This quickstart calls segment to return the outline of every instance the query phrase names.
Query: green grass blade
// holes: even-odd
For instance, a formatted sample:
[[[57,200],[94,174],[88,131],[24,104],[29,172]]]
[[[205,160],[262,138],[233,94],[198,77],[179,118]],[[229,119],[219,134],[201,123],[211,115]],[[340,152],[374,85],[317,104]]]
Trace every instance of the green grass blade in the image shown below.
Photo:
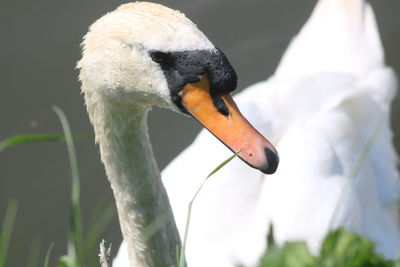
[[[67,147],[69,160],[71,169],[72,186],[71,195],[71,204],[70,219],[68,239],[68,258],[78,266],[83,266],[83,257],[84,253],[83,246],[83,230],[81,214],[80,207],[80,187],[78,167],[76,154],[72,135],[68,121],[63,111],[57,106],[53,106],[52,108],[59,118],[62,125],[63,130],[66,140]]]
[[[348,176],[345,184],[342,189],[340,193],[340,197],[337,203],[333,212],[333,214],[330,221],[330,225],[329,229],[332,229],[333,224],[336,217],[339,211],[343,198],[344,195],[356,177],[366,158],[374,142],[383,126],[384,120],[384,118],[381,118],[379,122],[375,128],[372,134],[368,138],[366,143],[361,150],[356,162],[353,165],[349,175]]]
[[[30,249],[28,256],[27,263],[27,267],[37,267],[39,262],[40,253],[41,249],[41,243],[39,239],[35,238],[32,243]]]
[[[54,243],[51,243],[47,251],[44,262],[44,267],[48,267],[49,265],[50,256],[54,245]]]
[[[8,250],[13,230],[15,224],[15,220],[17,215],[18,205],[17,201],[13,200],[9,202],[6,212],[5,217],[4,217],[1,229],[0,244],[0,267],[5,267]]]
[[[108,203],[108,199],[105,198],[105,197],[101,197],[96,203],[95,207],[93,208],[88,221],[88,225],[93,225],[97,223],[103,212],[109,208],[109,206],[113,205],[112,203]],[[89,228],[88,230],[90,230]]]
[[[367,141],[367,142],[363,148],[356,162],[353,167],[349,177],[350,180],[353,180],[356,176],[367,156],[369,151],[383,126],[384,119],[382,117],[381,119],[371,135]]]
[[[161,227],[165,225],[172,219],[170,215],[170,212],[164,212],[164,213],[160,215],[144,229],[143,234],[143,239],[146,240],[150,239]]]
[[[102,234],[112,221],[116,214],[116,210],[114,205],[110,203],[104,210],[104,205],[99,206],[102,208],[102,213],[96,214],[92,217],[92,223],[90,223],[90,228],[87,235],[85,245],[85,249],[88,260],[89,266],[94,266],[98,263],[97,252],[98,244]]]
[[[0,151],[2,151],[7,148],[13,146],[20,144],[31,142],[46,141],[57,141],[64,140],[64,136],[61,134],[31,134],[27,135],[19,135],[13,136],[4,140],[0,142]]]
[[[180,266],[180,257],[179,246],[177,243],[176,248],[176,253],[175,251],[176,259],[176,266]]]
[[[225,160],[216,167],[206,178],[207,179],[213,175],[217,172],[223,167],[236,157],[238,156],[241,151],[239,151],[235,153],[227,159]]]
[[[193,203],[201,190],[208,179],[236,157],[239,155],[240,151],[236,152],[238,153],[235,153],[227,159],[225,160],[221,163],[212,171],[207,176],[200,185],[194,195],[192,199],[189,203],[188,209],[188,213],[185,228],[184,238],[179,258],[179,267],[184,267],[186,262],[185,257],[185,250],[189,231],[189,227],[190,223],[192,208]]]
[[[26,134],[24,135],[16,135],[8,138],[0,142],[0,152],[10,147],[26,143],[35,142],[39,142],[60,141],[65,141],[65,136],[62,134]],[[83,133],[74,136],[75,140],[88,138],[94,136],[93,133]]]

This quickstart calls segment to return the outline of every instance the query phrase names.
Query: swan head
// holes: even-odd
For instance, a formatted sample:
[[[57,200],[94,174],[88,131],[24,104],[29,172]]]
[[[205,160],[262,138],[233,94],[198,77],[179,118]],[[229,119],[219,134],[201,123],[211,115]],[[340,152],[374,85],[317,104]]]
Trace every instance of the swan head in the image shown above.
[[[197,52],[212,55],[218,51],[202,32],[188,19],[181,13],[158,4],[145,2],[137,2],[122,5],[114,11],[107,14],[92,24],[83,42],[83,55],[77,67],[81,69],[80,78],[84,84],[83,90],[91,90],[113,97],[131,101],[139,102],[176,109],[176,105],[173,101],[171,91],[179,91],[179,87],[188,80],[198,79],[198,74],[195,78],[193,63],[197,63],[199,56]],[[191,70],[186,69],[188,65],[193,67]],[[232,80],[235,84],[236,76]],[[204,71],[199,68],[198,72]],[[231,73],[235,75],[233,69]]]
[[[82,58],[78,63],[83,92],[90,95],[98,94],[114,100],[119,105],[135,105],[148,106],[155,105],[191,115],[236,153],[240,151],[239,156],[248,164],[266,173],[274,173],[278,164],[278,157],[275,148],[243,118],[229,94],[236,88],[237,75],[224,54],[210,42],[206,36],[184,14],[158,4],[146,2],[136,2],[123,5],[102,17],[91,26],[82,44]]]

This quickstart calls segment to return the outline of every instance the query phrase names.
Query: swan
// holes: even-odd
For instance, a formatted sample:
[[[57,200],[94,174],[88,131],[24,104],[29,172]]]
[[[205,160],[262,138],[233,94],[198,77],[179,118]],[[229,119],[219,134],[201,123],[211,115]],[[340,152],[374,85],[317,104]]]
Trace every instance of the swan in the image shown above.
[[[109,181],[113,190],[123,237],[127,244],[130,266],[174,266],[177,258],[176,251],[180,242],[167,195],[161,181],[160,174],[154,159],[147,128],[147,113],[153,105],[171,109],[178,112],[191,115],[203,125],[234,152],[239,152],[239,157],[247,164],[267,174],[274,173],[279,162],[277,152],[270,142],[257,132],[241,114],[229,94],[236,86],[237,75],[224,54],[210,42],[204,34],[188,19],[181,13],[158,4],[143,2],[136,2],[122,5],[114,11],[105,15],[92,24],[82,43],[82,57],[77,66],[80,70],[79,78],[90,120],[94,128],[96,141],[99,145],[101,157]],[[157,232],[150,236],[145,228],[164,217],[171,219],[163,223]]]
[[[238,262],[252,267],[265,248],[265,238],[269,224],[273,224],[276,241],[281,244],[286,241],[305,240],[313,252],[317,253],[321,241],[329,229],[342,227],[370,238],[376,245],[378,251],[388,258],[395,258],[400,248],[399,217],[399,204],[400,193],[399,174],[396,168],[398,161],[392,142],[392,133],[389,122],[390,106],[397,89],[396,77],[392,69],[384,63],[384,53],[372,8],[364,0],[319,0],[310,17],[299,33],[291,42],[273,76],[267,80],[256,83],[234,97],[245,115],[259,131],[275,144],[280,156],[280,166],[275,174],[267,177],[247,167],[235,159],[208,180],[194,203],[186,252],[188,266],[235,266]],[[229,156],[229,151],[218,143],[208,132],[202,131],[192,144],[167,166],[162,176],[173,210],[179,232],[183,236],[188,204],[198,186],[216,163]],[[115,266],[123,266],[124,248],[123,244],[115,261]],[[357,163],[369,141],[373,141],[359,167]]]

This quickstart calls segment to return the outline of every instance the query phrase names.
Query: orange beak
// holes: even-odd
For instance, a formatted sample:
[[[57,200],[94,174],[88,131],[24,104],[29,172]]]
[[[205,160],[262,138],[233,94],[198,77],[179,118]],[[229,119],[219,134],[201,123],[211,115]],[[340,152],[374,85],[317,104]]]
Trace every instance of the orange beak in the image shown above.
[[[242,160],[252,167],[258,169],[267,174],[271,174],[275,172],[277,168],[279,160],[278,153],[271,143],[254,128],[241,113],[230,95],[225,93],[222,98],[229,111],[229,115],[225,116],[218,111],[210,95],[209,82],[207,75],[203,75],[199,82],[185,85],[181,91],[182,103],[188,113],[195,118],[207,129],[231,150],[236,153],[240,151],[239,156]]]

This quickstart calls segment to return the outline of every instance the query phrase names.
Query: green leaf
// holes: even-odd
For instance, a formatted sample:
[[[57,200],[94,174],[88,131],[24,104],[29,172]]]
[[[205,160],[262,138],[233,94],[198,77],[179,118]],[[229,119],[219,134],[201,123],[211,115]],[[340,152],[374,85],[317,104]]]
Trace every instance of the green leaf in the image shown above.
[[[395,266],[394,262],[385,259],[375,251],[374,244],[369,240],[354,233],[350,233],[343,229],[337,229],[339,230],[332,231],[328,234],[322,244],[320,254],[319,262],[320,266],[326,266],[361,267],[390,267]]]
[[[50,257],[53,247],[53,245],[55,244],[51,243],[47,251],[46,256],[44,262],[44,267],[48,267],[49,265],[49,261]]]
[[[13,229],[15,224],[15,220],[17,215],[18,205],[17,201],[13,200],[8,203],[8,204],[5,216],[2,223],[0,239],[0,267],[5,267],[7,255]]]
[[[82,267],[78,265],[77,265],[74,259],[71,257],[67,255],[60,257],[58,261],[58,267]]]
[[[286,250],[285,252],[287,256],[286,257],[286,266],[290,267],[291,266],[295,267],[298,266],[313,266],[315,260],[311,255],[305,242],[298,242],[294,243],[288,243],[285,248]]]
[[[207,179],[213,175],[217,172],[223,167],[237,156],[238,156],[241,151],[239,151],[235,153],[227,159],[225,160],[216,167],[206,178]]]
[[[372,146],[383,126],[385,121],[386,120],[382,117],[376,126],[373,132],[369,137],[366,143],[363,147],[356,161],[353,165],[347,178],[346,182],[342,188],[340,194],[339,200],[336,205],[331,219],[329,229],[333,228],[334,221],[338,214],[345,198],[345,194],[347,194],[351,185],[356,177],[364,162]]]
[[[143,235],[144,240],[149,240],[159,229],[165,225],[172,219],[170,215],[170,212],[164,212],[164,213],[158,216],[157,217],[155,220],[148,225],[146,227],[144,230],[142,235]]]
[[[31,244],[30,250],[28,256],[27,263],[27,267],[34,267],[38,266],[40,254],[41,248],[41,244],[40,240],[36,238],[33,241]]]
[[[178,243],[176,246],[176,266],[180,266],[180,257],[181,257],[180,253],[180,249]]]
[[[71,170],[72,185],[71,196],[71,205],[70,218],[68,240],[68,257],[64,258],[66,260],[60,262],[64,263],[75,264],[72,266],[84,266],[83,257],[85,253],[83,243],[83,230],[81,214],[80,207],[80,187],[78,167],[76,154],[75,149],[73,142],[73,138],[68,121],[63,111],[57,106],[53,106],[53,110],[58,116],[62,125],[63,130],[67,146],[68,154]]]
[[[373,243],[367,239],[356,234],[348,232],[343,229],[339,229],[334,231],[329,232],[322,243],[319,256],[315,256],[311,255],[305,242],[292,242],[286,243],[281,247],[276,246],[269,249],[265,252],[260,261],[259,267],[391,267],[395,266],[394,261],[385,259],[375,251]]]
[[[274,247],[266,252],[260,261],[260,267],[309,267],[314,266],[315,259],[310,253],[307,246],[304,242],[290,242],[285,244],[283,247],[277,248],[279,247]]]
[[[33,142],[38,142],[59,141],[65,141],[65,136],[62,134],[27,134],[23,135],[16,135],[8,138],[0,142],[0,152],[6,149],[7,148],[21,144]],[[81,139],[90,138],[88,137],[93,137],[93,133],[82,133],[84,134],[79,134],[74,137],[76,140]]]

